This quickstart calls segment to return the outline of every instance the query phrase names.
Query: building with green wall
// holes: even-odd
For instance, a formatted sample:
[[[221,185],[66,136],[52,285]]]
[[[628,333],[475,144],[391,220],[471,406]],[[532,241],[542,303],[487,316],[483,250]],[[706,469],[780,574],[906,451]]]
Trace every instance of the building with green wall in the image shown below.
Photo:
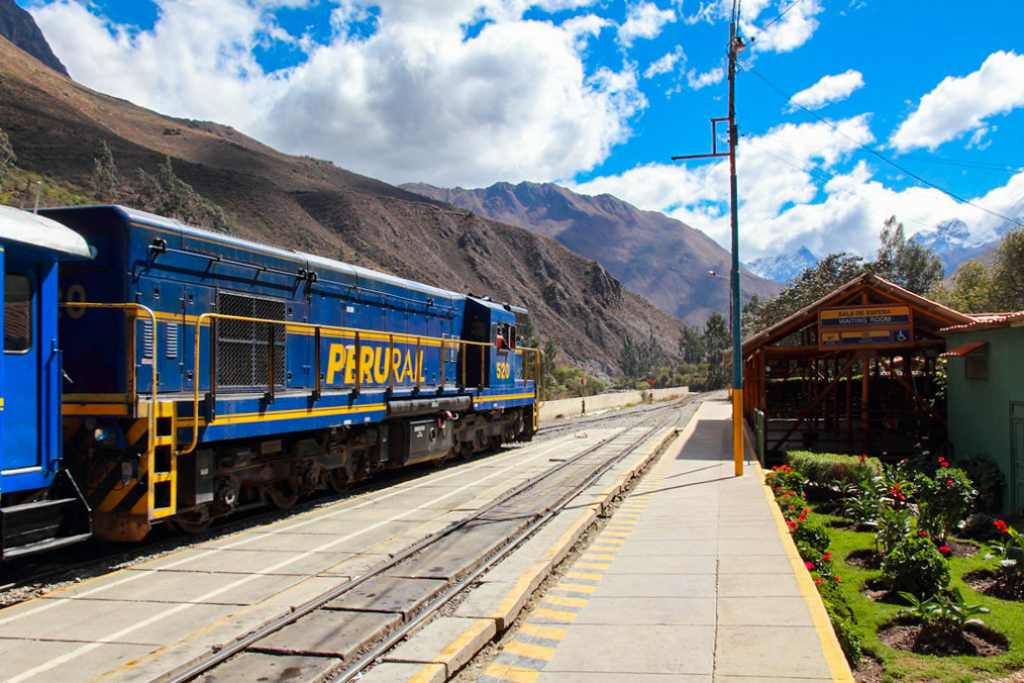
[[[1024,516],[1024,311],[1019,313],[975,316],[975,322],[947,328],[941,331],[947,338],[947,350],[943,355],[947,360],[949,437],[953,445],[955,458],[967,458],[980,455],[992,458],[998,465],[1006,481],[1001,513]]]

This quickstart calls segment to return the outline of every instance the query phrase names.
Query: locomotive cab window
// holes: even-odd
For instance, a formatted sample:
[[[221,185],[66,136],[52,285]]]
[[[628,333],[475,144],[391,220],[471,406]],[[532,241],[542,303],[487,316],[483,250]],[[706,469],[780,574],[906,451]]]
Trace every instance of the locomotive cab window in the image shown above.
[[[28,277],[22,274],[8,273],[4,275],[4,353],[24,353],[30,349],[32,341],[32,296],[31,283]]]
[[[493,342],[496,348],[500,352],[507,352],[515,347],[515,328],[505,323],[495,323],[494,328],[494,337]]]

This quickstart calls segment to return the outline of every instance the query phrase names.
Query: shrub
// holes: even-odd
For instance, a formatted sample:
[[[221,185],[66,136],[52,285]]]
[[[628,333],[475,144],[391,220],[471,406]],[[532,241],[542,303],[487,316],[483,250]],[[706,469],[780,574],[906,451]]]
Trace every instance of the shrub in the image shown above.
[[[765,474],[766,482],[777,494],[781,491],[791,491],[803,496],[804,490],[805,477],[799,472],[786,465],[781,465],[773,468]]]
[[[993,524],[1001,535],[1000,541],[992,543],[994,554],[987,555],[986,559],[993,557],[1000,557],[999,564],[1000,569],[1010,580],[1017,581],[1024,580],[1024,536],[1001,520],[996,520]]]
[[[987,513],[995,513],[1000,509],[1006,482],[1004,475],[995,460],[986,456],[978,456],[957,461],[957,465],[966,472],[978,493],[975,503],[975,510]]]
[[[880,554],[886,555],[892,552],[897,545],[912,534],[914,517],[908,508],[897,509],[887,506],[880,510],[877,518],[878,526],[875,536],[876,548]]]
[[[807,451],[789,451],[787,455],[787,463],[806,477],[808,481],[823,485],[832,485],[841,488],[847,484],[859,482],[866,472],[870,477],[879,474],[881,470],[881,463],[875,458],[825,453],[814,453]]]
[[[892,551],[883,559],[881,567],[883,581],[887,587],[896,592],[906,592],[923,597],[935,595],[949,583],[949,571],[947,562],[933,543],[925,537],[911,536],[899,542]]]
[[[928,532],[938,540],[944,541],[956,526],[970,510],[977,494],[969,477],[963,470],[948,467],[948,463],[940,458],[941,468],[935,472],[935,479],[919,473],[915,481],[916,497],[919,507],[919,526]]]
[[[798,546],[804,545],[820,554],[824,553],[830,544],[830,539],[825,529],[819,523],[804,520],[800,520],[796,527],[792,529],[792,535],[794,540]]]
[[[991,515],[983,513],[975,513],[970,515],[958,525],[960,537],[981,541],[986,541],[999,538],[1002,534],[994,524],[996,518]]]

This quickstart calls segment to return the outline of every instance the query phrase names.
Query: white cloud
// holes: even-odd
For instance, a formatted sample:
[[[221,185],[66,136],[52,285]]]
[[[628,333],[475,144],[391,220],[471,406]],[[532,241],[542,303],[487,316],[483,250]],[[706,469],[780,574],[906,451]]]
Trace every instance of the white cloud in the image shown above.
[[[915,187],[900,191],[889,189],[874,177],[874,169],[862,161],[844,171],[861,142],[872,142],[866,114],[831,125],[821,122],[780,126],[761,136],[742,139],[737,157],[742,260],[793,252],[804,245],[819,255],[843,251],[869,256],[877,250],[879,233],[886,219],[895,214],[905,226],[908,236],[946,220],[958,218],[993,234],[1000,219],[958,202],[937,190]],[[661,211],[707,233],[727,249],[730,243],[729,181],[728,160],[692,165],[644,164],[617,176],[599,177],[572,189],[587,194],[610,193],[643,209]],[[1014,203],[1024,196],[1024,173],[1018,173],[1006,186],[972,202],[996,212],[1012,215]]]
[[[643,74],[644,78],[651,78],[655,76],[673,72],[676,68],[677,64],[685,64],[686,56],[681,46],[677,45],[674,51],[666,54],[657,60],[650,64]]]
[[[627,16],[626,20],[620,28],[618,34],[620,42],[625,46],[631,46],[637,38],[651,39],[657,37],[665,25],[676,20],[675,11],[671,9],[661,10],[654,2],[644,2],[628,6]]]
[[[933,149],[946,142],[956,138],[966,131],[974,131],[983,127],[986,118],[1024,106],[1024,55],[1000,51],[989,56],[978,70],[964,77],[947,77],[932,91],[921,98],[919,106],[900,126],[889,141],[899,151],[921,148]]]
[[[755,38],[748,42],[754,51],[783,53],[792,51],[804,45],[813,35],[819,25],[816,16],[825,10],[818,0],[794,0],[779,8],[780,15],[771,16],[759,23],[766,28],[758,28],[756,21],[762,11],[770,4],[770,0],[760,0],[756,2],[747,2],[742,6],[740,23],[741,35]]]
[[[720,83],[726,78],[726,67],[716,67],[705,73],[699,73],[693,69],[687,72],[687,80],[690,87],[695,90],[698,90],[708,86]]]
[[[419,180],[445,185],[483,185],[498,181],[570,177],[605,160],[613,146],[630,137],[629,120],[648,104],[639,88],[634,65],[587,71],[582,53],[587,37],[597,35],[609,22],[589,14],[561,25],[522,18],[532,3],[522,0],[381,0],[374,32],[349,38],[348,26],[366,20],[365,6],[346,1],[333,12],[334,38],[325,46],[302,42],[308,57],[304,64],[266,74],[252,55],[252,48],[278,29],[268,8],[312,0],[160,0],[160,17],[151,31],[112,26],[86,9],[85,0],[56,0],[32,11],[59,56],[65,56],[74,77],[85,85],[173,116],[210,119],[226,123],[283,151],[330,159],[342,167],[391,182]],[[668,18],[638,5],[630,36],[639,37]],[[577,0],[551,0],[544,5],[552,9],[578,7],[588,3]],[[470,26],[479,30],[470,39],[465,32]]]
[[[863,74],[855,70],[851,69],[841,74],[825,76],[812,86],[797,93],[792,97],[790,110],[794,110],[798,105],[810,110],[817,110],[830,103],[845,100],[856,90],[864,86]]]

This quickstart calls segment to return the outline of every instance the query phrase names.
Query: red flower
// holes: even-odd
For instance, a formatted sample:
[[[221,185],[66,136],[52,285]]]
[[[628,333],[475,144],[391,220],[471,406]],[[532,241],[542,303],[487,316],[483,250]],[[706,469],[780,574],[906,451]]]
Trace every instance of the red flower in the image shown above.
[[[818,584],[824,583],[824,579],[820,578],[815,578],[814,581],[817,585]]]
[[[865,454],[863,454],[859,457],[859,461],[862,463],[865,462],[868,458],[869,457]]]
[[[794,511],[796,510],[795,506],[793,505],[789,505],[788,508],[789,510]]]
[[[790,530],[794,530],[798,527],[798,523],[790,520],[791,521],[787,521],[787,525]]]
[[[835,576],[834,579],[836,582],[840,582],[842,581],[841,577],[837,576]]]
[[[940,463],[942,468],[947,468],[950,466],[947,462],[943,461]]]
[[[995,520],[994,524],[1000,532],[1004,534],[1008,533],[1008,526],[1005,521],[1001,520]]]
[[[950,486],[954,484],[954,481],[951,479],[946,481],[947,486]]]
[[[928,537],[928,533],[925,531],[919,531],[918,534],[921,537]]]
[[[806,569],[810,571],[814,570],[815,566],[812,562],[808,561],[805,564]]]
[[[937,549],[942,553],[944,554],[948,554],[951,552],[949,547],[947,546],[941,546]]]
[[[832,558],[832,552],[828,551],[829,552],[825,552],[821,559],[825,562],[830,562]]]

